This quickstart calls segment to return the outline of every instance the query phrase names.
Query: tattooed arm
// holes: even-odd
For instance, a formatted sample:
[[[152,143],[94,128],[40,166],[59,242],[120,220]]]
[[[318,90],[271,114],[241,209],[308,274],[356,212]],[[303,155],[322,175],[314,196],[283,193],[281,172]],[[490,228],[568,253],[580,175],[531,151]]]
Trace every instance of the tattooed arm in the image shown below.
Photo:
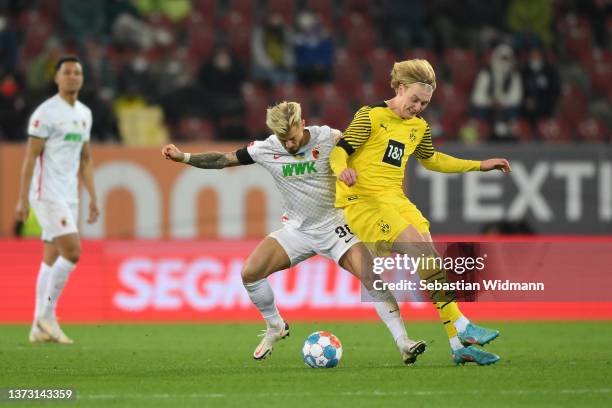
[[[226,153],[216,152],[193,153],[193,154],[181,152],[175,145],[171,144],[165,146],[162,150],[162,156],[167,159],[188,164],[192,166],[204,169],[222,169],[226,167],[231,167],[243,164],[239,161],[235,151]]]

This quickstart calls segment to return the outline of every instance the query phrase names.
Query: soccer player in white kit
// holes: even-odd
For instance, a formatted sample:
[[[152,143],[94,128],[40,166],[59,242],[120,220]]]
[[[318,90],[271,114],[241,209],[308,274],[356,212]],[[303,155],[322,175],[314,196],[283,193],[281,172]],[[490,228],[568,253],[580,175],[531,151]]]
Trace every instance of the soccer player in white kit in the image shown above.
[[[301,116],[301,106],[295,102],[282,102],[267,110],[266,125],[275,133],[262,141],[256,141],[236,151],[227,153],[209,152],[194,154],[184,153],[171,143],[162,149],[162,155],[167,159],[205,169],[215,169],[256,163],[262,166],[272,175],[282,196],[285,213],[283,217],[284,227],[269,234],[249,256],[241,272],[242,280],[251,300],[261,313],[268,327],[253,354],[254,359],[264,359],[272,352],[273,346],[277,341],[289,335],[289,326],[282,318],[274,302],[274,294],[266,278],[272,273],[283,270],[317,254],[331,259],[360,279],[374,299],[377,312],[390,331],[405,363],[412,364],[425,349],[425,342],[409,340],[395,297],[388,291],[375,291],[372,285],[374,277],[371,267],[371,256],[367,249],[349,229],[341,211],[334,207],[336,178],[329,166],[329,154],[343,134],[339,131],[325,126],[306,126]]]
[[[22,168],[19,197],[16,212],[17,219],[24,222],[32,206],[42,229],[42,239],[44,243],[44,253],[36,284],[36,302],[34,320],[29,337],[31,343],[50,341],[65,344],[74,343],[65,334],[58,324],[55,309],[63,289],[80,256],[80,243],[77,229],[78,213],[78,174],[80,173],[90,198],[88,223],[97,221],[99,213],[93,177],[93,163],[89,143],[92,124],[92,114],[89,108],[76,99],[83,84],[83,73],[81,64],[76,57],[64,57],[57,62],[54,80],[58,87],[58,93],[41,104],[31,115],[28,128],[29,136]]]

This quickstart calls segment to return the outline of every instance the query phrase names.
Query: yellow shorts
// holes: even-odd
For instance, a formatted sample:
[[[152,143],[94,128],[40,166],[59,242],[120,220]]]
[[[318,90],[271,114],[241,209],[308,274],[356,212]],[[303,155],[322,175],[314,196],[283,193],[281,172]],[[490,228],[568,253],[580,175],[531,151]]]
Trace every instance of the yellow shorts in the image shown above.
[[[351,229],[362,242],[369,244],[381,244],[386,243],[388,248],[395,241],[401,232],[411,225],[420,233],[429,232],[430,223],[410,200],[404,196],[393,195],[367,198],[363,198],[358,201],[343,208],[345,217]]]

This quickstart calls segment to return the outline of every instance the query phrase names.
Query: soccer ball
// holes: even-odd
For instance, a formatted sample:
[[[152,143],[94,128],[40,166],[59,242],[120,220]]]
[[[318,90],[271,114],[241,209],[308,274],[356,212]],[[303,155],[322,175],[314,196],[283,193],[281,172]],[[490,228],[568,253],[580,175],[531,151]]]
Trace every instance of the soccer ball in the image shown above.
[[[312,368],[332,368],[337,366],[342,356],[342,347],[341,343],[337,337],[331,333],[326,331],[317,331],[308,336],[302,349],[302,356],[305,364]]]

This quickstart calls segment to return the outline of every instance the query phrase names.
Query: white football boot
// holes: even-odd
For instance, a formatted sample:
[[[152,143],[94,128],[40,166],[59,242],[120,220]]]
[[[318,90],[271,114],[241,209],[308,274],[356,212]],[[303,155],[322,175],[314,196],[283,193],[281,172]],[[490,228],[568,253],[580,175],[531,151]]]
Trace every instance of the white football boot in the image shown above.
[[[283,324],[280,328],[271,327],[264,331],[260,336],[263,337],[261,341],[255,350],[253,354],[253,359],[260,360],[264,359],[272,353],[273,346],[276,342],[289,336],[289,325],[284,321]]]
[[[48,335],[52,339],[49,341],[55,342],[61,344],[74,344],[73,340],[66,336],[55,319],[52,320],[43,318],[42,317],[37,319],[36,326],[43,332]]]
[[[411,365],[415,363],[417,358],[420,354],[424,353],[426,349],[426,343],[423,341],[416,341],[412,340],[407,337],[403,337],[398,340],[397,344],[401,354],[402,359],[406,365]]]
[[[33,324],[30,331],[29,336],[29,342],[34,344],[35,343],[41,343],[48,342],[52,341],[51,337],[46,333],[41,330],[37,325],[38,324]]]

